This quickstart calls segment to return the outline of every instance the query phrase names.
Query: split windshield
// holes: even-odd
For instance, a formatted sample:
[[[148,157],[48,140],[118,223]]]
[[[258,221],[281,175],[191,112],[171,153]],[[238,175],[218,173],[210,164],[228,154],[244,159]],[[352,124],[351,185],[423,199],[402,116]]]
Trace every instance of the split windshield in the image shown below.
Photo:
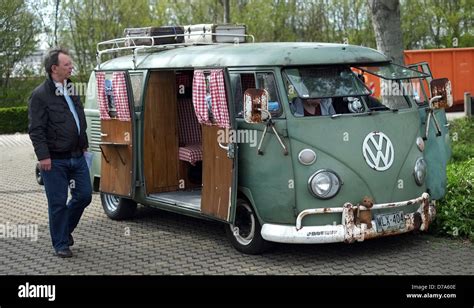
[[[425,78],[425,74],[402,66],[391,64],[352,67],[348,66],[313,67],[302,67],[290,68],[283,70],[283,74],[290,106],[295,116],[305,115],[309,114],[304,107],[303,109],[298,105],[306,106],[316,99],[322,99],[321,105],[331,103],[332,107],[326,112],[322,111],[321,115],[329,115],[349,113],[361,113],[376,110],[384,111],[410,108],[410,101],[417,92],[413,87],[412,80],[416,78]]]
[[[360,67],[356,67],[356,68],[381,78],[389,80],[400,80],[418,78],[424,78],[429,77],[429,75],[409,68],[394,64],[389,65],[371,66]]]
[[[295,68],[285,69],[284,73],[290,82],[299,97],[304,98],[323,98],[336,97],[353,96],[370,95],[370,91],[365,86],[349,68],[350,67],[338,67],[316,68]]]

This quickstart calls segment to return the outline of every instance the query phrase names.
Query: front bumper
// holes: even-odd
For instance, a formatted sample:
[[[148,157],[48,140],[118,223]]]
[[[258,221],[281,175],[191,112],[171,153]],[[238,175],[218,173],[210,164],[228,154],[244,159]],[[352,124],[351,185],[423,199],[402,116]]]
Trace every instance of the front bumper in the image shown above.
[[[354,214],[355,210],[369,210],[363,206],[345,203],[343,207],[335,208],[324,208],[304,210],[298,215],[295,226],[271,224],[263,224],[261,234],[264,239],[272,242],[291,243],[327,243],[342,242],[351,243],[355,241],[362,241],[373,238],[404,233],[416,230],[426,231],[436,215],[435,207],[429,203],[430,197],[428,193],[423,193],[420,197],[413,199],[394,203],[374,204],[371,209],[385,209],[389,208],[394,209],[414,204],[419,204],[419,208],[413,213],[405,214],[405,227],[396,230],[384,231],[378,232],[375,228],[376,224],[373,219],[370,229],[366,223],[356,224],[355,216]],[[302,221],[305,216],[310,215],[319,215],[327,213],[342,213],[342,224],[336,225],[314,226],[308,226],[302,227]]]

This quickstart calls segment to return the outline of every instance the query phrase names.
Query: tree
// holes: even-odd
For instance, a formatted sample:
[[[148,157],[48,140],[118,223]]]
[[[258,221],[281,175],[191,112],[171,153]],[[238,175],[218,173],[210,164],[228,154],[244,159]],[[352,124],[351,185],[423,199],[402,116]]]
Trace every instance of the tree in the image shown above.
[[[368,0],[368,6],[372,14],[373,25],[375,33],[377,48],[379,50],[391,59],[395,63],[400,64],[404,64],[403,55],[403,41],[401,25],[400,10],[400,5],[399,0]]]
[[[1,87],[8,88],[11,76],[16,64],[32,53],[36,46],[36,40],[35,36],[39,33],[38,22],[34,15],[28,9],[23,0],[0,0],[1,13],[0,18],[0,70],[0,77],[2,78]]]
[[[58,20],[60,0],[56,0],[55,13],[55,20],[54,35],[55,45],[58,45],[58,38],[57,34],[58,26]]]
[[[44,46],[45,47],[50,48],[56,45],[56,41],[55,28],[57,23],[58,30],[62,25],[62,20],[56,18],[55,5],[49,0],[29,0],[26,2],[30,5],[30,10],[35,16],[38,21],[38,24],[40,32],[39,39]]]
[[[64,1],[60,18],[68,21],[63,26],[60,37],[60,42],[73,50],[73,58],[78,75],[78,79],[82,81],[86,81],[91,71],[96,64],[96,46],[98,42],[124,36],[124,29],[130,27],[141,27],[153,24],[152,23],[150,8],[148,0],[76,0],[72,1]],[[155,20],[155,24],[161,24],[160,20]]]
[[[426,6],[426,1],[403,1],[401,4],[402,28],[405,49],[420,49],[425,47],[429,42],[431,36],[430,33],[430,28],[433,18],[426,13],[430,10]]]
[[[473,20],[474,4],[473,0],[454,0],[450,1],[428,0],[415,1],[401,0],[402,27],[404,35],[404,43],[405,49],[434,48],[461,47],[470,47],[474,46]]]

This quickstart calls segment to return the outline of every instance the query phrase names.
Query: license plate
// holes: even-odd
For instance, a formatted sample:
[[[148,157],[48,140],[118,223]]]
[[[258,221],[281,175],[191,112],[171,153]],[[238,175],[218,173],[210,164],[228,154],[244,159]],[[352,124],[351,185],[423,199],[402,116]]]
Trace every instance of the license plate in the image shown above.
[[[404,215],[402,211],[399,212],[386,214],[375,215],[375,220],[378,232],[403,229],[405,226],[405,219]]]

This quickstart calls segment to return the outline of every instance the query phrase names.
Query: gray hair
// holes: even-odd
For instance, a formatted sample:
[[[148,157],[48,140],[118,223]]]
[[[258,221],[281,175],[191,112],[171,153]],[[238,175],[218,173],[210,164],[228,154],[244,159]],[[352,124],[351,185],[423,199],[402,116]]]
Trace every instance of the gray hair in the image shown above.
[[[51,67],[54,65],[58,65],[59,63],[58,57],[60,53],[67,55],[70,55],[68,49],[61,47],[55,47],[48,50],[44,59],[44,67],[47,74],[51,74],[52,72]]]

